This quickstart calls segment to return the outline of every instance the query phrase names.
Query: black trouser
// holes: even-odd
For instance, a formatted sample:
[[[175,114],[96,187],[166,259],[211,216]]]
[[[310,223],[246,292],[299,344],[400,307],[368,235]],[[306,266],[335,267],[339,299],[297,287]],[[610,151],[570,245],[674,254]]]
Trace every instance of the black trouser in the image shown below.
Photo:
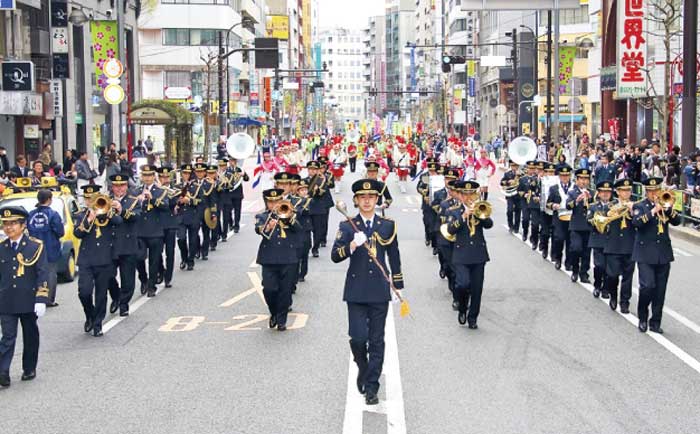
[[[311,248],[311,232],[306,230],[301,234],[302,240],[302,246],[299,250],[299,267],[298,278],[305,278],[308,272],[308,258],[309,252]]]
[[[229,231],[234,228],[233,221],[233,204],[229,201],[224,202],[219,211],[219,215],[220,213],[218,224],[220,228],[220,237],[223,239],[227,238]]]
[[[297,269],[298,263],[291,264],[271,265],[262,264],[262,278],[263,294],[271,316],[276,318],[277,324],[286,326],[288,309],[291,305],[291,294],[297,278]]]
[[[349,160],[349,164],[351,173],[354,173],[356,169],[356,165],[357,157],[350,157]]]
[[[560,220],[557,216],[552,217],[553,227],[553,235],[552,242],[551,259],[556,262],[562,262],[564,252],[566,249],[566,264],[570,264],[571,256],[568,250],[569,250],[569,221]]]
[[[318,214],[314,215],[311,215],[312,225],[313,240],[312,249],[313,252],[317,252],[323,239],[324,233],[324,222],[328,223],[327,222],[325,214]]]
[[[552,215],[548,214],[544,212],[541,212],[541,227],[539,237],[539,251],[548,253],[549,241],[551,237],[552,225]]]
[[[638,263],[639,275],[639,283],[638,316],[640,321],[648,321],[650,326],[659,326],[661,323],[663,309],[668,280],[670,273],[671,264],[650,264]],[[651,305],[652,317],[648,320],[649,312],[649,305]]]
[[[520,199],[518,195],[511,197],[507,197],[507,218],[509,229],[513,230],[514,232],[518,232],[520,223],[521,215],[521,208]]]
[[[608,292],[605,275],[606,265],[606,256],[603,251],[602,247],[597,247],[595,248],[591,248],[593,258],[594,270],[593,268],[594,282],[594,287],[600,290],[604,293]]]
[[[178,232],[178,228],[164,228],[163,248],[165,255],[165,262],[164,264],[162,254],[159,259],[159,272],[163,277],[164,281],[167,283],[171,282],[173,277],[175,256],[175,245]]]
[[[119,290],[119,299],[120,311],[124,312],[129,310],[129,303],[132,299],[135,287],[136,273],[136,264],[137,260],[135,255],[121,255],[115,259],[113,274],[109,281],[110,292],[114,289]],[[116,279],[117,271],[119,274],[119,283]]]
[[[9,374],[11,364],[14,354],[18,329],[18,322],[20,322],[22,327],[23,348],[22,361],[22,368],[23,372],[28,373],[35,371],[37,366],[40,340],[40,336],[37,321],[37,315],[33,312],[28,313],[14,314],[4,314],[0,315],[0,325],[2,332],[2,337],[0,340],[0,373]]]
[[[477,264],[451,264],[455,271],[455,286],[459,304],[459,313],[466,313],[469,324],[476,323],[480,310],[481,299],[483,286],[485,263]]]
[[[204,221],[205,220],[200,220],[200,228],[202,233],[202,237],[201,242],[199,246],[199,250],[200,256],[203,259],[208,257],[209,250],[211,241],[210,235],[211,231]]]
[[[542,222],[542,213],[540,209],[531,208],[529,209],[530,219],[530,242],[532,246],[538,246],[540,235],[540,229]]]
[[[521,211],[522,233],[522,237],[523,241],[526,241],[528,237],[530,227],[531,215],[531,210],[527,207],[527,203],[523,198],[523,206]]]
[[[382,372],[385,346],[384,336],[386,319],[388,311],[388,303],[355,303],[347,302],[350,343],[354,358],[361,372],[364,370],[364,378],[365,390],[369,393],[377,393],[380,386],[379,380]]]
[[[426,242],[432,240],[432,228],[434,225],[433,217],[434,219],[434,213],[432,209],[428,207],[423,207],[422,212],[423,221],[425,237]]]
[[[107,292],[110,278],[113,276],[114,270],[113,264],[99,266],[79,265],[78,280],[78,284],[79,298],[81,303],[87,320],[92,320],[95,326],[100,327],[106,314]],[[93,302],[93,293],[94,295],[94,305]]]
[[[330,209],[327,209],[323,220],[323,225],[321,229],[321,242],[325,245],[327,242],[327,232],[328,232]]]
[[[234,198],[232,199],[232,203],[234,214],[233,225],[233,229],[238,230],[240,229],[240,224],[242,205],[242,198]]]
[[[192,225],[181,224],[177,232],[181,261],[186,262],[191,265],[194,264],[194,259],[197,251],[198,239],[198,228],[196,224]]]
[[[159,265],[163,247],[163,238],[159,237],[147,238],[141,237],[140,241],[146,250],[145,255],[141,255],[146,258],[138,262],[137,267],[139,279],[142,283],[146,283],[149,290],[156,290],[156,280],[159,269]],[[146,272],[146,261],[148,264],[148,269]]]
[[[455,283],[455,271],[452,262],[453,245],[438,244],[438,257],[440,264],[440,268],[446,276],[448,283],[448,287],[452,294],[453,301],[459,301]],[[440,235],[435,235],[439,237]]]
[[[571,256],[572,273],[579,275],[582,277],[588,277],[589,273],[590,265],[591,250],[588,244],[590,233],[589,231],[570,231],[570,245],[568,255]]]
[[[626,255],[618,254],[606,254],[606,263],[607,289],[610,293],[611,299],[618,300],[618,281],[620,285],[619,300],[621,306],[629,306],[630,301],[632,294],[632,286],[635,263],[631,258],[631,253]]]

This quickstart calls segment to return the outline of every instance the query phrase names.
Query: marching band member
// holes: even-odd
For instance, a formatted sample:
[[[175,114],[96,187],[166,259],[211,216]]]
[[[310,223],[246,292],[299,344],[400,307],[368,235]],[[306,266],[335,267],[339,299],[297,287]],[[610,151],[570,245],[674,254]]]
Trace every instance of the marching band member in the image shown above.
[[[113,298],[109,313],[115,313],[118,308],[121,317],[129,316],[129,304],[133,296],[135,287],[137,260],[139,256],[138,230],[137,226],[141,215],[141,207],[137,198],[129,194],[128,187],[128,178],[120,174],[110,176],[113,207],[122,219],[122,223],[114,227],[113,255],[114,261],[114,271],[109,283],[109,292],[119,291],[119,298]],[[119,284],[116,280],[117,271],[119,275]]]
[[[475,180],[479,183],[480,187],[481,196],[483,200],[488,200],[490,179],[495,174],[496,166],[494,162],[488,157],[488,153],[484,147],[480,151],[480,157],[475,162]]]
[[[559,183],[550,187],[550,190],[548,194],[546,207],[554,212],[552,217],[553,225],[553,233],[551,249],[551,258],[554,262],[556,269],[560,269],[563,257],[564,251],[566,251],[566,257],[565,266],[570,269],[570,254],[568,250],[569,244],[569,223],[571,219],[572,210],[568,209],[566,203],[569,191],[573,187],[571,181],[571,169],[567,164],[562,164],[556,169],[556,173],[559,177]]]
[[[437,216],[431,206],[430,187],[430,178],[437,175],[437,163],[431,158],[427,164],[428,174],[421,177],[417,184],[417,190],[422,199],[421,204],[421,208],[423,216],[423,221],[425,236],[425,242],[426,246],[436,247],[435,242],[435,231],[434,233],[435,220]]]
[[[80,223],[74,227],[73,235],[81,240],[77,263],[78,267],[78,284],[79,298],[83,308],[86,319],[84,326],[85,333],[91,333],[96,337],[102,337],[102,322],[106,314],[107,294],[110,279],[113,275],[113,251],[114,233],[113,228],[121,224],[123,220],[119,214],[110,212],[106,213],[95,208],[95,197],[99,195],[102,186],[96,185],[86,185],[82,187],[86,203],[86,207],[77,214],[75,221]]]
[[[379,191],[379,196],[377,202],[377,207],[380,211],[383,217],[385,211],[391,204],[393,200],[388,187],[386,183],[378,179],[380,167],[380,163],[373,161],[369,161],[365,163],[366,171],[366,178],[378,181],[380,186]]]
[[[632,290],[632,286],[635,264],[632,257],[635,240],[636,230],[632,222],[632,214],[634,203],[631,199],[632,191],[632,181],[628,179],[622,179],[613,184],[618,198],[611,204],[611,208],[618,206],[624,206],[627,210],[623,212],[621,217],[611,221],[608,225],[607,238],[604,249],[606,269],[606,287],[610,295],[609,305],[612,310],[616,310],[619,300],[620,312],[628,315]]]
[[[28,213],[23,207],[7,206],[0,209],[0,218],[3,230],[7,237],[0,245],[0,272],[3,277],[0,289],[0,323],[2,334],[0,341],[0,387],[11,387],[10,369],[15,349],[19,321],[22,327],[23,347],[21,381],[30,381],[35,378],[39,352],[40,337],[37,319],[45,314],[49,293],[48,283],[49,277],[49,267],[44,244],[38,239],[28,236],[25,232]]]
[[[455,210],[449,212],[447,230],[454,238],[454,248],[452,252],[451,266],[455,275],[455,291],[457,295],[458,307],[458,322],[462,325],[468,322],[468,329],[478,329],[477,321],[480,309],[485,267],[489,257],[483,230],[493,228],[493,222],[489,215],[479,215],[478,210],[473,208],[479,197],[478,189],[480,185],[474,181],[455,181],[453,185],[459,199],[459,207]]]
[[[417,147],[414,143],[410,142],[407,147],[407,151],[409,155],[410,167],[410,176],[415,177],[418,170],[417,166],[420,155],[420,153]]]
[[[476,160],[473,154],[473,150],[465,145],[464,148],[466,149],[462,152],[467,155],[463,155],[463,163],[461,167],[462,171],[462,179],[469,180],[476,180]]]
[[[608,238],[607,229],[601,234],[592,224],[597,213],[607,216],[610,206],[610,201],[612,194],[612,182],[608,181],[601,181],[596,186],[596,201],[588,207],[587,219],[591,227],[588,245],[592,252],[594,268],[594,288],[593,295],[597,298],[602,295],[603,299],[608,299],[610,295],[606,282],[606,258],[604,251]]]
[[[507,206],[507,220],[510,233],[518,233],[519,229],[521,214],[521,203],[520,198],[517,192],[517,188],[519,184],[519,176],[518,171],[519,165],[511,160],[510,165],[510,170],[505,172],[500,182],[501,187],[506,191],[512,191],[513,195],[506,194]]]
[[[297,207],[297,213],[302,229],[300,240],[301,247],[298,248],[299,259],[298,282],[304,282],[308,271],[308,258],[312,243],[311,238],[311,234],[313,227],[310,212],[311,199],[309,196],[309,188],[308,179],[303,179],[299,181],[296,193],[299,199]]]
[[[346,164],[347,160],[347,154],[342,148],[340,142],[336,142],[328,155],[328,159],[330,163],[330,172],[333,176],[335,187],[334,192],[339,194],[341,180],[344,173],[344,168]]]
[[[406,148],[405,140],[400,135],[397,139],[398,144],[394,152],[393,159],[396,173],[401,192],[405,194],[406,192],[406,185],[409,173],[410,173],[410,156]]]
[[[222,208],[220,202],[221,198],[219,188],[220,182],[217,177],[218,169],[216,165],[209,165],[206,171],[207,181],[212,187],[212,189],[209,194],[209,202],[211,211],[212,219],[216,220],[216,224],[213,229],[206,225],[202,226],[202,230],[208,234],[209,240],[209,251],[216,251],[218,239],[220,235],[219,230],[220,227],[218,217],[220,208]],[[207,191],[205,187],[205,196],[207,195]]]
[[[139,240],[143,249],[141,253],[143,259],[137,263],[137,269],[141,283],[141,294],[147,293],[147,297],[154,297],[157,291],[156,282],[161,254],[162,254],[164,233],[160,221],[160,213],[169,209],[168,192],[155,184],[155,166],[143,165],[141,171],[142,191],[137,197],[141,205],[141,212],[140,219],[137,225]],[[149,267],[146,272],[146,260]]]
[[[186,269],[191,272],[194,268],[194,261],[199,243],[199,204],[203,199],[202,184],[196,180],[192,179],[193,168],[191,164],[185,164],[181,166],[181,184],[177,186],[180,191],[180,196],[177,200],[176,210],[181,219],[178,231],[178,244],[181,260],[180,269]]]
[[[205,163],[198,163],[195,167],[195,173],[201,186],[202,200],[199,204],[198,208],[200,221],[199,226],[202,236],[198,252],[199,257],[204,261],[208,261],[208,255],[211,244],[211,232],[206,223],[205,217],[207,208],[215,217],[216,203],[212,200],[216,198],[212,195],[217,185],[207,176],[209,168]]]
[[[530,211],[536,207],[539,208],[539,196],[535,196],[537,189],[537,177],[536,173],[537,161],[528,161],[526,164],[526,174],[520,177],[517,190],[520,203],[522,228],[522,239],[525,243],[528,239],[528,235],[530,227]]]
[[[539,249],[544,259],[547,259],[549,255],[549,242],[552,237],[552,219],[554,211],[550,208],[546,206],[546,200],[540,204],[541,208],[541,222],[539,236]],[[555,165],[552,163],[544,163],[544,173],[542,179],[540,180],[541,186],[541,190],[544,194],[546,186],[542,185],[544,180],[556,177],[555,176]],[[549,193],[548,189],[545,193]]]
[[[588,272],[590,267],[590,262],[591,250],[589,246],[590,228],[587,217],[588,209],[593,201],[593,194],[589,188],[590,180],[590,171],[587,169],[579,169],[575,171],[576,183],[573,188],[569,191],[566,206],[572,213],[569,228],[570,243],[569,252],[571,256],[572,273],[571,278],[573,283],[580,277],[581,283],[590,283]]]
[[[632,260],[638,264],[639,291],[638,306],[637,312],[639,320],[638,328],[642,332],[649,330],[655,333],[662,334],[661,322],[671,264],[674,260],[674,257],[668,225],[678,226],[681,221],[680,214],[672,207],[676,197],[671,193],[669,202],[662,200],[660,190],[663,182],[662,178],[651,177],[643,181],[646,198],[634,205],[632,223],[637,229],[633,251]],[[649,319],[649,308],[651,304],[652,315]]]
[[[178,232],[181,222],[181,217],[177,212],[177,200],[180,195],[181,191],[172,187],[172,179],[173,169],[168,166],[162,166],[157,169],[159,184],[161,188],[167,192],[168,202],[168,207],[159,211],[159,217],[164,236],[163,239],[163,252],[165,255],[165,262],[161,253],[159,260],[159,271],[156,283],[159,284],[165,281],[165,288],[171,288],[174,270],[175,254],[175,246]]]
[[[447,278],[448,282],[448,287],[453,296],[452,308],[457,311],[459,307],[459,301],[455,287],[455,275],[452,266],[452,259],[453,243],[442,235],[440,229],[440,225],[448,223],[449,216],[449,212],[459,206],[454,184],[459,175],[456,169],[451,168],[444,170],[445,188],[438,190],[434,195],[431,205],[436,214],[434,229],[436,233],[436,242],[440,267],[439,274],[440,278]]]
[[[313,234],[312,247],[312,256],[316,258],[319,257],[319,248],[321,244],[325,218],[326,214],[325,191],[328,187],[327,182],[327,178],[320,173],[320,164],[316,161],[311,161],[307,163],[307,169],[309,176],[307,180],[308,184],[309,196],[311,200],[309,207],[309,213],[311,221]]]
[[[362,179],[355,182],[352,186],[355,202],[360,211],[352,220],[354,224],[347,221],[340,222],[331,256],[334,263],[339,263],[349,258],[350,262],[345,283],[343,299],[347,304],[348,310],[350,345],[354,360],[358,367],[357,387],[359,392],[365,395],[365,404],[370,405],[378,404],[378,394],[384,357],[384,330],[391,296],[390,283],[384,278],[389,272],[384,257],[388,257],[390,268],[392,285],[399,291],[404,287],[397,235],[396,222],[376,215],[375,211],[380,185],[376,180]],[[372,261],[372,256],[382,265],[382,270]]]
[[[291,294],[296,281],[298,264],[297,247],[298,239],[294,234],[303,229],[293,213],[290,217],[282,214],[282,207],[278,205],[283,197],[284,191],[280,189],[264,190],[263,195],[266,205],[266,211],[256,215],[255,232],[262,237],[259,247],[256,261],[262,268],[262,278],[263,294],[270,313],[269,328],[276,328],[280,331],[286,331],[287,316],[291,300]]]
[[[228,176],[230,180],[231,189],[230,196],[231,203],[233,210],[233,221],[229,220],[228,224],[225,223],[226,231],[232,226],[234,233],[238,233],[240,229],[240,223],[242,207],[242,202],[244,198],[243,182],[249,182],[250,179],[247,173],[238,166],[238,162],[235,158],[231,158],[228,162],[229,166],[228,171]],[[226,208],[224,208],[224,215],[230,217],[230,212],[226,214]]]
[[[349,161],[350,171],[351,173],[355,173],[356,167],[357,157],[358,151],[358,147],[354,142],[350,142],[347,147],[348,163]]]
[[[321,242],[320,247],[326,247],[327,243],[328,222],[329,220],[330,209],[334,207],[334,201],[331,194],[331,189],[335,188],[334,179],[331,173],[327,171],[329,163],[328,158],[322,155],[319,159],[320,169],[319,173],[326,178],[326,188],[323,195],[322,200],[326,209],[321,236]]]
[[[233,227],[232,218],[233,209],[232,204],[232,191],[233,173],[229,170],[227,158],[221,158],[217,160],[218,168],[216,176],[219,181],[217,189],[219,200],[219,205],[217,211],[217,229],[221,242],[227,242],[228,230]]]

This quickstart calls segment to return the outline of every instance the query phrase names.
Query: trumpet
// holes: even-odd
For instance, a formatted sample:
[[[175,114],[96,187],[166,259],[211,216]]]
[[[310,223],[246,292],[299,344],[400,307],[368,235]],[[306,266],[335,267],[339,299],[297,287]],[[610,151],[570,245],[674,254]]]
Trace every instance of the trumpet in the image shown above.
[[[468,204],[468,208],[469,208],[473,216],[478,219],[482,220],[486,219],[490,217],[492,213],[492,205],[488,201],[482,200],[478,200]]]
[[[109,214],[112,210],[112,199],[108,196],[104,194],[98,194],[93,200],[90,208],[93,210],[98,217]]]
[[[667,189],[660,192],[657,196],[656,203],[660,205],[661,207],[666,209],[672,207],[675,203],[675,196],[673,190]]]
[[[270,239],[278,225],[280,226],[280,238],[286,238],[286,232],[284,231],[285,225],[280,222],[291,219],[294,215],[296,211],[292,204],[289,200],[283,200],[279,202],[268,216],[264,224],[262,234],[265,238]],[[274,223],[270,229],[266,230],[272,220]]]

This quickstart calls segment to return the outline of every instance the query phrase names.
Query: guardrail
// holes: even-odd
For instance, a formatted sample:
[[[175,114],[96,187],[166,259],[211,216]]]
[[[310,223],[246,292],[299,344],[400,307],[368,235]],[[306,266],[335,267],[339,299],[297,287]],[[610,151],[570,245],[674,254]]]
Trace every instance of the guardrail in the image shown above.
[[[700,224],[700,199],[686,190],[673,190],[676,196],[676,202],[674,207],[681,215],[681,225],[692,224]],[[633,188],[633,197],[635,201],[642,199],[644,197],[642,184],[635,182]]]

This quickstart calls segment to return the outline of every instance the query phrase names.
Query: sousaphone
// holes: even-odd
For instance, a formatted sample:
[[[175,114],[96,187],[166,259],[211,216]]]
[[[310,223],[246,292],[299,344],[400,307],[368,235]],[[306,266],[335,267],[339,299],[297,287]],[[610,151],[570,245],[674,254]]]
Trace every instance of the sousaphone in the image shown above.
[[[238,160],[245,159],[251,156],[255,150],[255,141],[251,136],[243,132],[232,133],[227,140],[226,145],[226,150],[230,157]]]

